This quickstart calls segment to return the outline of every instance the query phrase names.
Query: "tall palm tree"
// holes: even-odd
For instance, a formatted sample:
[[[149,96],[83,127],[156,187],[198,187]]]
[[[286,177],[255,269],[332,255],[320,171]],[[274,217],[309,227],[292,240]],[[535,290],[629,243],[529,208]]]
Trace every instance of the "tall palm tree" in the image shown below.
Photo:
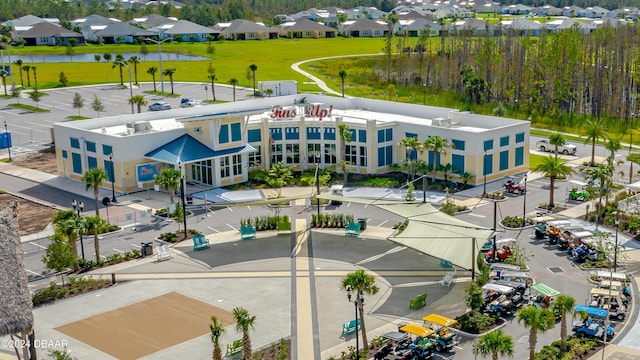
[[[346,274],[341,283],[341,289],[345,290],[350,287],[355,295],[354,301],[357,301],[357,303],[361,321],[361,328],[364,352],[368,350],[368,344],[364,316],[364,307],[362,302],[358,299],[358,295],[361,291],[365,294],[370,295],[374,295],[380,290],[375,284],[375,277],[366,273],[365,271],[360,269],[354,272]]]
[[[549,207],[552,208],[554,207],[554,187],[556,178],[562,176],[566,176],[574,173],[574,170],[565,163],[567,162],[560,158],[554,157],[550,155],[544,158],[531,170],[538,172],[543,172],[550,180],[550,186]]]
[[[406,162],[408,167],[408,171],[410,179],[413,180],[414,176],[412,169],[412,161],[411,157],[414,151],[422,151],[424,145],[419,141],[418,141],[417,137],[405,137],[400,141],[399,146],[403,146],[405,148],[406,156]]]
[[[240,82],[235,78],[233,78],[229,80],[229,85],[230,83],[233,87],[233,102],[237,101],[236,100],[236,85]]]
[[[125,60],[123,55],[119,54],[117,54],[115,59],[112,65],[112,68],[119,67],[120,83],[122,85],[124,85],[123,78],[123,68],[125,64]]]
[[[215,74],[212,74],[207,77],[211,80],[211,84],[212,96],[214,102],[216,101],[215,88],[215,82],[217,79],[217,78]]]
[[[68,243],[70,244],[74,257],[74,262],[73,266],[75,271],[80,270],[78,261],[77,240],[86,231],[85,224],[81,217],[77,214],[75,210],[63,210],[55,213],[52,222],[55,229],[67,237]]]
[[[526,306],[518,311],[517,319],[519,324],[522,323],[527,328],[529,328],[529,353],[530,351],[529,359],[532,360],[535,358],[535,350],[537,342],[537,338],[538,332],[545,332],[554,326],[555,322],[555,318],[553,312],[548,309],[539,309],[534,306]]]
[[[37,67],[32,65],[31,68],[33,70],[34,86],[34,87],[36,91],[38,90],[37,73]]]
[[[175,195],[175,189],[178,188],[180,180],[182,175],[180,170],[172,168],[165,168],[161,170],[160,174],[154,176],[154,180],[155,184],[160,185],[161,188],[168,191],[171,204],[173,204]]]
[[[155,75],[158,71],[158,68],[154,66],[152,66],[147,69],[147,74],[150,74],[152,77],[154,88],[154,92],[158,91],[157,90],[156,85],[156,79]]]
[[[567,350],[567,346],[566,342],[567,338],[567,315],[572,315],[573,318],[578,314],[573,310],[576,305],[576,299],[569,295],[561,294],[553,301],[552,306],[553,312],[561,314],[561,333],[560,331],[562,351],[564,352]]]
[[[479,337],[477,342],[473,346],[472,350],[475,355],[479,355],[484,358],[490,355],[493,360],[498,360],[499,355],[506,356],[512,358],[514,353],[514,347],[513,338],[502,331],[502,329],[498,329],[498,330],[487,333]]]
[[[23,80],[23,70],[22,68],[23,62],[24,61],[19,59],[14,61],[14,64],[18,66],[19,70],[21,87],[24,87]]]
[[[142,107],[147,105],[148,103],[144,96],[142,95],[135,95],[129,99],[129,104],[135,104],[137,107],[138,113],[142,113],[141,112]]]
[[[586,136],[585,143],[591,142],[592,146],[591,159],[591,165],[594,166],[595,164],[595,146],[598,139],[603,139],[606,135],[606,131],[604,123],[596,119],[591,118],[585,121],[582,126],[583,134]]]
[[[30,72],[31,66],[29,65],[23,65],[22,68],[26,73],[27,75],[27,79],[28,83],[27,86],[30,87],[31,87],[30,80]]]
[[[554,133],[549,136],[549,142],[550,144],[555,146],[555,156],[558,157],[558,150],[559,146],[562,146],[566,144],[566,139],[564,135],[559,133]]]
[[[102,182],[107,180],[108,178],[107,174],[104,169],[98,168],[93,168],[85,172],[81,179],[85,184],[85,188],[87,191],[91,188],[93,188],[95,205],[95,216],[99,218],[100,217],[99,210],[99,186],[101,186]],[[100,259],[99,256],[99,252],[98,233],[97,228],[94,228],[94,244],[96,255],[96,261]]]
[[[173,96],[174,92],[174,88],[173,75],[176,71],[176,68],[170,67],[163,71],[163,75],[169,76],[171,87],[171,93]]]
[[[600,164],[595,168],[591,168],[586,171],[588,179],[594,182],[597,181],[599,182],[599,193],[598,212],[597,223],[599,222],[600,218],[601,211],[603,210],[602,201],[602,196],[606,191],[607,187],[610,182],[614,172],[614,166],[610,164],[604,165]]]
[[[222,352],[220,346],[220,339],[226,330],[222,324],[217,318],[216,316],[211,316],[210,333],[211,340],[213,344],[214,350],[213,348],[212,360],[222,360]]]
[[[342,91],[342,97],[346,96],[345,95],[344,85],[345,83],[345,77],[347,76],[347,72],[345,70],[341,69],[339,72],[339,75],[341,79]]]
[[[100,252],[98,239],[98,235],[108,230],[110,224],[106,220],[101,218],[98,216],[87,216],[85,219],[85,229],[88,234],[92,233],[94,236],[94,242],[96,262],[100,260]]]
[[[429,138],[425,140],[423,146],[427,149],[433,152],[432,164],[433,170],[433,184],[436,180],[437,162],[437,154],[442,154],[442,155],[446,154],[448,148],[451,148],[453,145],[443,138],[437,135]]]
[[[135,83],[137,86],[138,82],[138,73],[137,68],[138,64],[142,61],[136,56],[132,56],[126,61],[130,64],[133,64],[134,68],[134,75]]]
[[[621,143],[619,139],[615,138],[610,138],[606,141],[605,145],[605,149],[607,149],[611,154],[608,160],[610,165],[614,165],[615,153],[615,152],[620,150],[621,148]]]
[[[255,96],[256,90],[256,72],[258,68],[258,66],[254,64],[249,65],[249,69],[252,73],[253,83],[253,93]]]
[[[232,313],[236,322],[236,330],[243,332],[243,353],[242,360],[251,360],[252,351],[251,340],[249,334],[249,330],[254,327],[256,316],[250,315],[248,311],[242,307],[237,307],[232,310]]]
[[[347,144],[351,142],[353,133],[352,132],[348,125],[344,124],[339,124],[339,132],[341,145],[341,149],[343,158],[341,162],[341,167],[344,174],[344,184],[347,185],[348,175],[348,168],[351,163],[346,160],[346,148]]]

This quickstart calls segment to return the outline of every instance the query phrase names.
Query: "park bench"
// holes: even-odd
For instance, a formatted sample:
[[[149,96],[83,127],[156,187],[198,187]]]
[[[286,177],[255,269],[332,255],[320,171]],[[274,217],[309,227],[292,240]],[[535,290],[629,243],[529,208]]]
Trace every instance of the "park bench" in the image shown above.
[[[349,335],[358,331],[361,329],[361,322],[359,318],[357,321],[357,329],[356,326],[356,320],[352,320],[348,322],[343,323],[342,333],[343,337],[345,335]]]
[[[231,356],[239,353],[242,352],[243,348],[243,339],[239,339],[234,341],[230,344],[227,344],[227,349],[226,354],[227,356]]]
[[[203,236],[205,235],[197,235],[192,238],[194,243],[194,250],[197,251],[208,249],[210,246],[209,241]]]
[[[348,225],[345,228],[345,235],[352,236],[358,236],[360,235],[361,227],[360,223],[355,223],[357,222],[350,221]]]
[[[412,299],[410,299],[410,309],[416,310],[426,306],[426,299],[427,295],[426,293],[418,296]]]
[[[173,250],[166,244],[164,244],[157,247],[157,254],[158,260],[166,259],[174,257],[173,256]]]
[[[256,231],[253,225],[249,224],[247,225],[243,226],[242,225],[240,230],[241,234],[241,238],[242,240],[255,239],[256,237]]]

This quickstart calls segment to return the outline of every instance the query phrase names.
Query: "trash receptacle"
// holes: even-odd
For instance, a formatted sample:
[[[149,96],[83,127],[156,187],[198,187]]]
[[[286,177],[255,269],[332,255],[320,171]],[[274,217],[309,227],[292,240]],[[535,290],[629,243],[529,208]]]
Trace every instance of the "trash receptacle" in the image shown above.
[[[141,255],[142,257],[151,256],[153,255],[153,251],[152,242],[142,242],[141,245]]]
[[[366,230],[367,224],[367,218],[358,218],[358,222],[360,223],[360,230],[362,231]]]

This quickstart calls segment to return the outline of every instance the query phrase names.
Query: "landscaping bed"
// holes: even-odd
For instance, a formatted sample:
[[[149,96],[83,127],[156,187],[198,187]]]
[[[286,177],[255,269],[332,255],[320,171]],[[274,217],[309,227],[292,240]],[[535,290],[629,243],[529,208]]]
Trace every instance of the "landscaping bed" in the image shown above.
[[[71,297],[104,288],[112,286],[110,281],[101,279],[97,280],[90,277],[69,277],[69,282],[63,285],[58,285],[55,281],[51,281],[49,287],[39,290],[34,294],[32,299],[34,307],[50,303],[54,301]]]

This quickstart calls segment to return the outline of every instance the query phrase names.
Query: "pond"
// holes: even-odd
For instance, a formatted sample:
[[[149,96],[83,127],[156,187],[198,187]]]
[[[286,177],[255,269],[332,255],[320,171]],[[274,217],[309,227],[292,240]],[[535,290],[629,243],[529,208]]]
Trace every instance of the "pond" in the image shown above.
[[[92,54],[77,54],[72,57],[67,55],[50,54],[44,55],[12,55],[11,60],[12,62],[19,59],[23,61],[23,63],[52,63],[75,62],[96,62],[93,52]],[[209,60],[208,58],[199,56],[176,53],[168,53],[162,52],[162,61],[184,61],[205,60]],[[140,53],[132,52],[119,53],[127,60],[132,56],[137,56],[142,61],[158,61],[159,57],[157,52],[151,52],[144,56]],[[113,62],[118,53],[113,52],[110,62]],[[5,52],[3,59],[3,63],[6,59],[8,63],[8,57]],[[100,54],[101,58],[101,62],[105,62],[102,52]]]

